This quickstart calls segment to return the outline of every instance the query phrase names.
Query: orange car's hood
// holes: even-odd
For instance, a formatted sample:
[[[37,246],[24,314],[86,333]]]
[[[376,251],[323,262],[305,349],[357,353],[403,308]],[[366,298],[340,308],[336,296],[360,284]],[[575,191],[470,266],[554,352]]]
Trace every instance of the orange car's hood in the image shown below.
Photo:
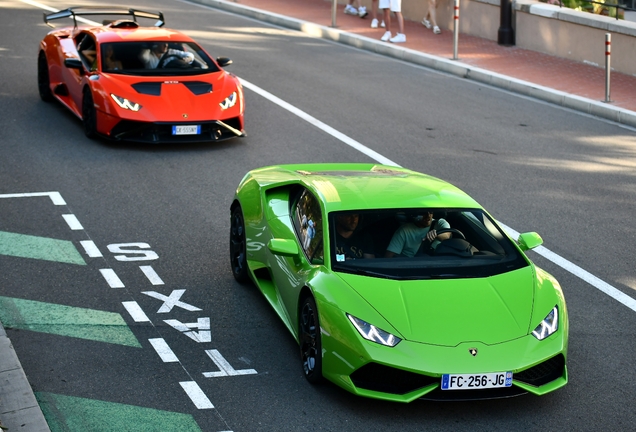
[[[234,92],[237,92],[237,97],[241,97],[240,84],[236,77],[224,71],[200,75],[174,77],[136,76],[117,74],[102,74],[95,85],[103,91],[102,95],[105,101],[102,108],[106,113],[119,116],[124,116],[132,119],[151,122],[203,121],[228,117],[228,111],[239,109],[240,102],[233,109],[223,110],[219,104]],[[135,103],[140,104],[142,108],[137,112],[123,110],[117,106],[111,98],[111,93]]]

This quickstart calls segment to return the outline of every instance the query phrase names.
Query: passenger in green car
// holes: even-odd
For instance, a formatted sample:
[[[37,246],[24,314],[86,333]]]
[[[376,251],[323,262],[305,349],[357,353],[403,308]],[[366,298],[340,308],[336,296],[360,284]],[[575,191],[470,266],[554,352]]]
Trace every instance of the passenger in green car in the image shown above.
[[[364,233],[357,230],[360,218],[359,214],[354,213],[336,215],[336,261],[342,261],[350,259],[375,258],[373,250],[373,243],[371,237],[368,233]]]

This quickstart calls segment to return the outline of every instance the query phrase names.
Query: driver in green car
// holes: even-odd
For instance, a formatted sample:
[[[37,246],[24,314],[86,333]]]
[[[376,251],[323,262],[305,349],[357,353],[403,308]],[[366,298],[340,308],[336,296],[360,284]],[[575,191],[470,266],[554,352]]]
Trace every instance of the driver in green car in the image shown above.
[[[450,229],[450,224],[443,218],[434,221],[432,212],[425,211],[420,214],[416,215],[413,222],[408,222],[398,228],[394,234],[389,244],[384,256],[388,258],[396,256],[414,257],[418,252],[426,252],[430,249],[435,249],[440,242],[450,238],[452,234],[449,232],[437,235],[437,229]]]

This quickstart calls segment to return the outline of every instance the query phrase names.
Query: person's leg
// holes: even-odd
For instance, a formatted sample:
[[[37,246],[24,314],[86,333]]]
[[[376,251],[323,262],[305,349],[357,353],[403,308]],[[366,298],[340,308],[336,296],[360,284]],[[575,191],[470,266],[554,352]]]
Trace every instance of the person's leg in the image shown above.
[[[396,12],[396,17],[397,17],[399,33],[404,34],[404,23],[403,16],[401,12]]]
[[[386,29],[385,33],[384,34],[381,39],[383,41],[387,41],[389,40],[391,36],[390,23],[390,10],[389,8],[385,8],[384,10],[383,8],[383,18],[385,23]]]
[[[437,26],[436,17],[436,0],[429,0],[428,3],[428,11],[427,16],[430,17],[429,20],[432,24],[433,26]]]

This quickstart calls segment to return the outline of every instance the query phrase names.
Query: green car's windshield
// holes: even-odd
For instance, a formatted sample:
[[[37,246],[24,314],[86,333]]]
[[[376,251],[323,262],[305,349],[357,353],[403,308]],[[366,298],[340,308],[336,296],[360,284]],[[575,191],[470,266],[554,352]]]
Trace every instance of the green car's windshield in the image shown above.
[[[393,209],[389,210],[366,210],[329,213],[329,226],[331,266],[334,271],[395,279],[419,279],[485,277],[511,271],[528,265],[527,261],[491,219],[481,209]]]
[[[155,42],[126,42],[104,43],[100,46],[102,72],[132,75],[149,76],[184,76],[201,74],[219,71],[218,67],[200,47],[194,43],[153,41]]]

